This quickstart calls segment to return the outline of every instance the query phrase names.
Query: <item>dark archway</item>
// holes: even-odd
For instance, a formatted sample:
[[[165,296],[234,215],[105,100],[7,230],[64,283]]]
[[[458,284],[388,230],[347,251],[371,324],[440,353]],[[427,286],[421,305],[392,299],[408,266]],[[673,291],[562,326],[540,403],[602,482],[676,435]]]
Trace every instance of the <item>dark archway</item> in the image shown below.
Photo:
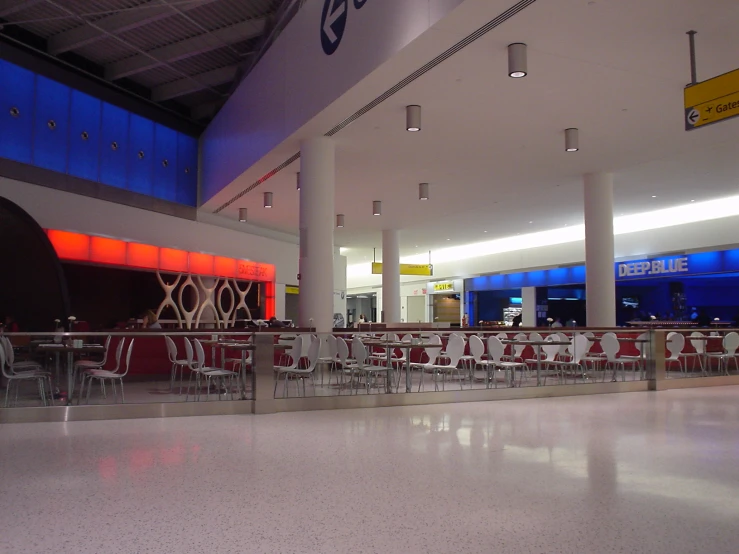
[[[16,204],[0,196],[0,258],[2,265],[0,272],[0,316],[13,315],[22,330],[31,331],[53,330],[53,320],[58,318],[65,322],[71,311],[67,286],[63,269],[59,259],[45,232],[31,216]]]

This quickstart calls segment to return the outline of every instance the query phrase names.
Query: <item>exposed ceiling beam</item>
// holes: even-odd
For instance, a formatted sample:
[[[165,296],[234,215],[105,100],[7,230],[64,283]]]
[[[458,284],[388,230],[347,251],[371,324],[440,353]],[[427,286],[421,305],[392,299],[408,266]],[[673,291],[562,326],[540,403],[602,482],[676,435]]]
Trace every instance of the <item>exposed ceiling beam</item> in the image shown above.
[[[231,65],[196,75],[186,79],[181,79],[162,85],[156,87],[152,89],[152,100],[156,102],[160,102],[192,93],[197,91],[227,83],[235,77],[238,67],[237,65]]]
[[[262,18],[246,21],[208,33],[203,34],[169,45],[148,51],[151,57],[138,55],[107,65],[105,69],[105,77],[109,80],[115,80],[130,76],[162,65],[152,58],[170,63],[223,47],[224,43],[231,44],[257,37],[264,32],[266,19]]]
[[[191,108],[190,112],[191,118],[197,121],[205,119],[210,119],[214,117],[216,113],[220,110],[227,100],[225,99],[215,101],[197,105]]]
[[[20,0],[0,0],[0,17],[5,17],[30,8],[45,1],[46,0],[28,0],[24,1]]]
[[[118,13],[95,21],[95,25],[110,33],[117,34],[149,24],[178,14],[169,6],[161,4],[158,0],[152,0],[147,3],[132,9],[123,10]],[[82,25],[71,30],[54,35],[48,39],[48,52],[55,56],[68,51],[77,49],[107,37],[97,29],[87,25]],[[201,0],[180,5],[179,10],[184,11],[189,11],[218,0]]]

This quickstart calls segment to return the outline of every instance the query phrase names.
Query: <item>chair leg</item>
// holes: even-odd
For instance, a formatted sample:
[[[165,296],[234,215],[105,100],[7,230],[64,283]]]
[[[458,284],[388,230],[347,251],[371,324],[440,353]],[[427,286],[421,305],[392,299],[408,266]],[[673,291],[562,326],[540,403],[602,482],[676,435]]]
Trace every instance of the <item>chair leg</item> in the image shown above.
[[[4,407],[7,408],[8,406],[8,400],[9,394],[13,380],[11,379],[7,381]]]
[[[91,375],[89,378],[89,380],[87,393],[86,400],[86,404],[89,404],[90,392],[92,388],[92,381],[93,379]]]

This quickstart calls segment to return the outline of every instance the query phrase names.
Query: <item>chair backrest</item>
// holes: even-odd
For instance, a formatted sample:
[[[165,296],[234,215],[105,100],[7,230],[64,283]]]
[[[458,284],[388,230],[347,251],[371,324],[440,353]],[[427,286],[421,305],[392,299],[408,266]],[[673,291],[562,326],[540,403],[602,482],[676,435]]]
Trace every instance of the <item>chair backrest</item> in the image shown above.
[[[121,359],[123,351],[125,341],[125,337],[121,337],[116,347],[115,356],[115,368],[111,371],[117,374],[121,366]]]
[[[354,359],[360,367],[366,365],[367,357],[367,351],[365,346],[359,338],[355,336],[352,341],[352,353]]]
[[[428,358],[428,363],[432,364],[436,363],[436,361],[440,354],[442,349],[442,340],[440,336],[436,334],[432,334],[428,339],[428,343],[436,346],[425,347],[424,350]]]
[[[103,357],[101,363],[101,367],[104,367],[107,361],[111,341],[113,336],[109,335],[108,335],[105,342],[104,347],[104,352]]]
[[[496,335],[498,339],[503,340],[509,339],[508,338],[508,334],[504,332],[501,332]]]
[[[603,351],[606,355],[608,361],[611,362],[616,360],[620,349],[620,344],[615,334],[611,333],[605,333],[601,339],[601,347]]]
[[[636,349],[640,352],[640,355],[642,353],[643,349],[647,343],[643,342],[638,342],[648,339],[649,335],[645,332],[646,333],[641,333],[637,338],[639,339],[635,344]],[[668,340],[670,337],[670,335],[668,335]],[[683,343],[684,345],[684,340]]]
[[[474,359],[478,363],[482,363],[485,350],[485,346],[481,339],[477,335],[472,335],[469,340],[470,352]]]
[[[296,367],[299,361],[302,356],[304,339],[303,335],[297,335],[292,341],[292,345],[286,350],[286,354],[291,358],[291,366]]]
[[[164,337],[170,362],[174,363],[177,358],[177,349],[175,344],[173,340],[166,334]],[[106,352],[107,355],[107,349]]]
[[[328,345],[329,357],[335,359],[338,355],[338,342],[336,336],[332,334],[326,336],[326,341]]]
[[[337,344],[338,358],[343,367],[346,363],[349,357],[349,349],[345,339],[342,337],[337,337]]]
[[[527,345],[523,344],[517,344],[513,343],[513,358],[521,358],[525,349]],[[524,341],[528,340],[528,336],[524,333],[519,333],[514,336],[514,341]]]
[[[449,367],[456,367],[464,354],[465,346],[465,339],[457,334],[452,334],[448,342],[446,352],[449,359]]]
[[[545,354],[545,361],[554,361],[557,355],[560,351],[560,345],[552,344],[546,344],[541,347]],[[555,340],[548,337],[549,341]]]
[[[121,378],[127,375],[130,368],[130,361],[132,353],[135,340],[132,338],[129,344],[126,356],[125,363],[125,370],[121,374]],[[121,343],[125,342],[122,339]]]
[[[197,368],[197,362],[193,358],[193,349],[192,344],[187,337],[183,337],[184,345],[185,345],[186,357],[189,369],[193,369]]]
[[[2,375],[7,378],[11,378],[11,372],[6,368],[5,345],[3,339],[3,346],[0,350],[0,363]],[[5,337],[2,338],[5,339]]]
[[[729,356],[734,356],[739,348],[739,333],[735,332],[730,332],[724,337],[723,341],[723,345],[726,352]]]
[[[497,336],[490,335],[488,338],[487,344],[488,348],[488,354],[491,360],[495,363],[499,363],[505,351],[505,346]]]
[[[583,334],[578,334],[573,337],[572,342],[572,346],[571,350],[573,358],[573,363],[579,363],[582,359],[588,352],[591,348],[592,344],[588,337]]]
[[[689,340],[692,346],[696,353],[701,354],[705,354],[705,340]],[[698,331],[696,331],[691,333],[690,337],[704,337],[705,335]]]
[[[543,340],[541,334],[540,334],[537,332],[531,332],[529,335],[528,339],[531,341],[541,341]]]
[[[307,357],[309,352],[310,347],[312,342],[313,335],[308,334],[300,335],[302,339],[300,353],[300,357]]]
[[[583,336],[587,338],[587,339],[591,339],[595,338],[595,334],[593,332],[587,331],[580,334]],[[590,352],[591,349],[595,343],[595,341],[588,340],[587,344],[587,348],[585,351],[584,355]]]
[[[406,343],[411,343],[413,338],[414,337],[410,334],[406,334],[401,338],[401,342]]]
[[[321,345],[322,341],[319,337],[314,336],[311,341],[310,346],[308,352],[308,356],[309,364],[307,370],[312,371],[316,368],[317,362],[319,358]]]
[[[4,359],[3,366],[7,362],[12,374],[12,367],[14,363],[14,353],[12,344],[6,336],[2,336],[0,339],[2,343],[2,349],[4,352]]]
[[[670,353],[670,358],[677,359],[682,352],[684,348],[685,342],[685,336],[680,333],[674,332],[668,335],[667,345],[666,346]]]
[[[194,339],[195,351],[196,354],[198,367],[202,369],[202,368],[206,367],[205,362],[205,355],[203,347],[201,343],[198,339]]]

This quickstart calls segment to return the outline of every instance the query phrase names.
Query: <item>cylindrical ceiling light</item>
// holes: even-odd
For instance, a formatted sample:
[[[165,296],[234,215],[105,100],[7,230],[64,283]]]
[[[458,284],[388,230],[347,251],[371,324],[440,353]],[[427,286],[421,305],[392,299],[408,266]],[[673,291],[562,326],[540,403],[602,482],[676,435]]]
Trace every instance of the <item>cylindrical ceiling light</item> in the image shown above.
[[[297,172],[297,176],[296,180],[297,184],[297,190],[300,191],[301,189],[301,173],[299,172]]]
[[[419,186],[419,200],[429,200],[429,183],[420,183]]]
[[[421,130],[421,105],[410,105],[406,107],[406,127],[407,131],[412,132],[417,132]]]
[[[247,208],[239,208],[239,221],[243,223],[247,221]]]
[[[579,130],[576,128],[566,128],[565,131],[565,144],[566,152],[575,152],[579,150]]]
[[[345,218],[344,214],[337,214],[336,219],[336,227],[339,228],[344,228]]]
[[[380,216],[382,212],[382,202],[380,201],[373,201],[373,216]]]
[[[265,192],[264,195],[264,208],[272,208],[273,206],[273,193],[271,192]]]
[[[523,43],[513,43],[508,45],[508,73],[511,78],[521,78],[527,76],[527,46]]]

